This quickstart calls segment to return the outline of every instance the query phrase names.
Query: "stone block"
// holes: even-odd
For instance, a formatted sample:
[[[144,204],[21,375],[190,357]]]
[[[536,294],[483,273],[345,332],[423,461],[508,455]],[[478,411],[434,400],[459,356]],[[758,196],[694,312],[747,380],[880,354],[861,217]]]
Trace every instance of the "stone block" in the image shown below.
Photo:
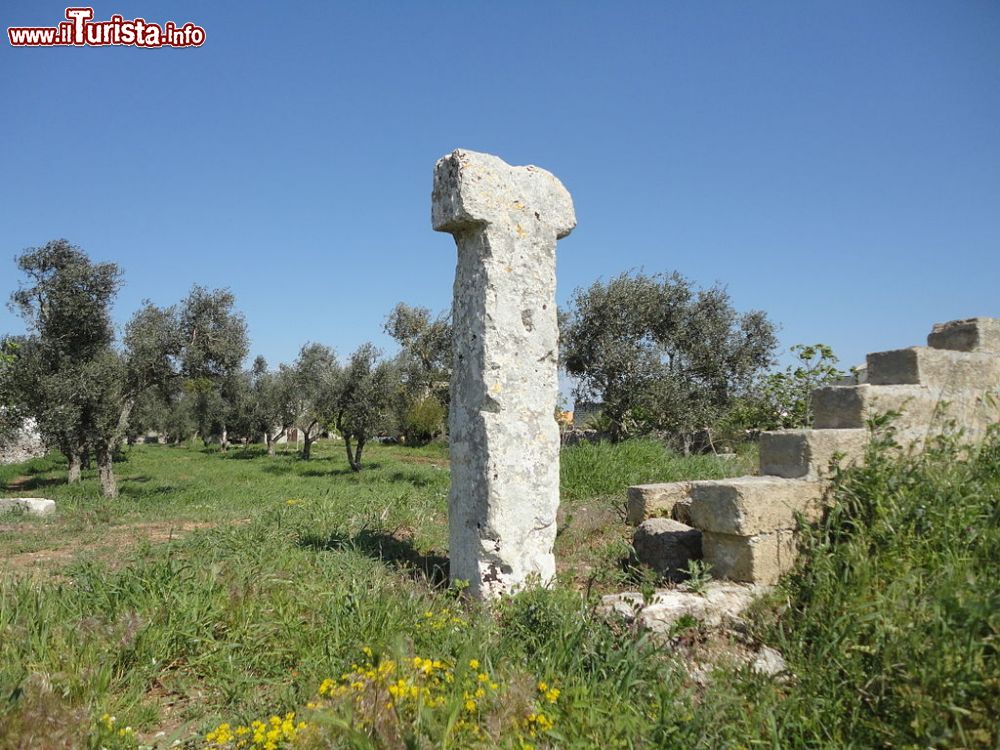
[[[928,336],[928,346],[937,349],[971,352],[991,352],[1000,354],[1000,318],[977,317],[969,319],[952,321],[933,325],[932,331]]]
[[[768,476],[749,476],[731,479],[696,481],[692,485],[691,525],[703,531],[732,535],[749,536],[781,529],[792,529],[796,527],[796,517],[801,514],[807,520],[817,520],[822,511],[826,485],[820,482]]]
[[[49,499],[37,498],[0,498],[0,514],[5,513],[23,513],[30,516],[43,517],[49,516],[54,514],[56,510],[56,506],[55,502]]]
[[[714,577],[740,582],[771,585],[777,582],[781,575],[791,570],[795,563],[797,548],[795,533],[789,530],[778,530],[772,532],[746,536],[704,532],[702,537],[703,559],[710,567],[710,572]]]
[[[678,503],[690,505],[690,493],[691,483],[687,481],[631,486],[627,490],[627,523],[634,526],[638,525],[648,518],[657,517],[676,517],[674,511]],[[683,522],[684,518],[676,518]]]
[[[968,390],[979,391],[1000,387],[1000,356],[987,352],[970,352],[920,347],[910,348],[868,354],[867,359],[868,383],[872,385],[921,385],[942,388],[952,391]]]
[[[633,547],[639,562],[650,567],[661,575],[677,578],[681,577],[679,572],[687,569],[688,561],[701,559],[701,532],[680,522],[667,518],[651,518],[641,523],[636,530],[633,539]]]
[[[915,424],[929,424],[939,400],[928,387],[904,385],[900,386],[875,386],[864,384],[855,386],[824,386],[814,389],[811,395],[811,406],[813,413],[813,424],[815,429],[864,429],[870,416],[891,412],[901,412],[906,420]]]
[[[899,414],[893,421],[897,441],[904,445],[915,443],[934,435],[952,430],[953,425],[963,429],[967,440],[980,440],[989,427],[1000,420],[1000,389],[986,390],[952,390],[913,385],[883,386],[861,385],[850,387],[827,386],[815,389],[812,394],[814,425],[817,429],[844,429],[865,427],[869,418],[875,415],[895,412]]]
[[[831,473],[830,469],[835,459],[844,467],[858,462],[863,458],[869,435],[866,429],[802,429],[765,432],[760,435],[760,474],[791,478],[819,479],[828,477]]]

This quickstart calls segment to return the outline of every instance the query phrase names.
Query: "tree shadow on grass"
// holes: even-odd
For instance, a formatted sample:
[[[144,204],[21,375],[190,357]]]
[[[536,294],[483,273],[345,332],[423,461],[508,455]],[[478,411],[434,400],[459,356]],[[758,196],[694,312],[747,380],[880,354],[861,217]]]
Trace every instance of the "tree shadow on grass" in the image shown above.
[[[394,483],[399,482],[404,482],[409,483],[418,488],[423,488],[437,483],[434,478],[428,476],[420,473],[414,472],[395,471],[388,477],[390,481]]]
[[[445,556],[432,553],[422,553],[414,546],[410,532],[403,530],[392,533],[364,529],[352,537],[335,532],[329,535],[305,534],[299,539],[298,546],[319,550],[353,550],[383,562],[387,566],[405,573],[415,580],[426,583],[434,588],[447,588],[449,580],[449,559]]]
[[[35,475],[28,478],[14,479],[3,484],[3,491],[17,492],[21,493],[53,486],[67,484],[66,477],[50,478]]]
[[[281,462],[283,463],[269,463],[262,467],[262,471],[274,475],[282,475],[289,474],[294,472],[294,468],[292,464]]]
[[[262,446],[253,445],[246,448],[233,446],[228,452],[220,452],[221,457],[227,460],[251,460],[262,457],[267,455],[266,447]]]
[[[340,476],[361,477],[369,470],[373,470],[381,468],[381,463],[373,463],[369,464],[364,464],[362,472],[356,472],[348,467],[342,467],[326,470],[318,468],[313,468],[297,472],[298,476],[313,477],[331,477]]]

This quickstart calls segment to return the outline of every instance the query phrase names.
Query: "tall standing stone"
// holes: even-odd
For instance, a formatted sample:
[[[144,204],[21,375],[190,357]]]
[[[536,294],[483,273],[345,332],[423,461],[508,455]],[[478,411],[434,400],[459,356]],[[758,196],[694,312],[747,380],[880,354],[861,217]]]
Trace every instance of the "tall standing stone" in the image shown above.
[[[558,332],[555,298],[556,240],[568,235],[576,224],[571,195],[551,173],[533,166],[513,167],[493,155],[457,150],[439,160],[435,168],[432,207],[433,229],[453,234],[458,250],[453,309],[455,355],[450,411],[451,490],[449,502],[450,571],[452,579],[469,581],[471,593],[488,598],[535,582],[546,584],[556,573],[553,552],[559,496],[559,431],[554,415],[558,394]]]

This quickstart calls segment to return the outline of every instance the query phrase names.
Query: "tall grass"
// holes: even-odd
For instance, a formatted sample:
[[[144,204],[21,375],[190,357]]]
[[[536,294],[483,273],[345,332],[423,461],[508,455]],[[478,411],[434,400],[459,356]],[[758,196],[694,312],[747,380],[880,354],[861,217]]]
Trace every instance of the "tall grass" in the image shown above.
[[[806,540],[807,562],[761,605],[747,635],[783,650],[792,675],[778,682],[743,669],[722,669],[703,687],[691,681],[665,644],[597,614],[594,603],[566,586],[520,594],[491,609],[463,601],[433,577],[444,551],[447,474],[439,452],[375,446],[368,471],[353,475],[334,446],[323,446],[312,463],[294,457],[150,447],[135,450],[123,466],[122,498],[94,514],[96,487],[92,476],[78,489],[58,484],[58,465],[38,466],[39,489],[60,499],[60,517],[53,521],[23,521],[0,528],[0,554],[42,544],[75,543],[149,520],[197,519],[214,524],[166,543],[126,545],[112,553],[82,553],[73,564],[31,574],[0,569],[0,748],[100,747],[95,728],[105,711],[140,730],[142,741],[198,747],[204,732],[222,721],[237,723],[304,707],[324,680],[348,671],[364,647],[401,659],[417,655],[459,665],[475,659],[504,689],[504,700],[482,719],[486,734],[462,747],[517,747],[525,729],[513,709],[530,703],[538,682],[559,687],[559,700],[546,708],[554,727],[531,741],[537,748],[893,748],[996,747],[1000,694],[996,654],[1000,624],[997,566],[1000,559],[1000,443],[995,436],[968,460],[946,442],[921,456],[897,458],[875,446],[867,466],[839,477],[836,506]],[[578,446],[563,452],[563,491],[578,499],[620,493],[629,483],[734,473],[729,461],[678,458],[647,442],[614,446]],[[445,747],[452,719],[426,715],[399,735],[341,732],[324,747]]]
[[[873,444],[866,466],[841,475],[832,512],[805,538],[804,565],[780,587],[772,610],[765,610],[757,622],[757,634],[785,653],[795,680],[783,685],[739,675],[731,681],[718,683],[699,715],[706,746],[747,743],[780,748],[994,748],[1000,746],[997,720],[1000,715],[1000,578],[1000,434],[999,430],[970,455],[950,439],[942,439],[921,454],[897,457],[884,441]]]

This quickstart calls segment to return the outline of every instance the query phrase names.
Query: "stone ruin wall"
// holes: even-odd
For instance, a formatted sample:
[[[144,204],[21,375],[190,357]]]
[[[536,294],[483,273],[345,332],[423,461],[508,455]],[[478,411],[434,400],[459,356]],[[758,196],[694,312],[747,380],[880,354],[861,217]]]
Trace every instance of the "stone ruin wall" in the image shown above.
[[[12,436],[7,439],[0,439],[0,464],[10,464],[19,463],[45,455],[45,448],[40,435],[33,421],[29,420]]]
[[[898,412],[890,425],[900,446],[917,446],[933,436],[950,433],[970,442],[982,439],[990,428],[1000,423],[1000,318],[976,318],[935,325],[925,346],[868,354],[865,383],[821,387],[812,392],[814,428],[763,432],[760,441],[760,476],[634,486],[628,492],[628,522],[638,526],[633,543],[640,560],[665,574],[676,573],[692,556],[692,531],[701,532],[701,556],[714,577],[749,583],[772,584],[795,564],[797,516],[816,521],[824,509],[832,464],[848,466],[862,459],[871,436],[867,425],[873,416]]]

